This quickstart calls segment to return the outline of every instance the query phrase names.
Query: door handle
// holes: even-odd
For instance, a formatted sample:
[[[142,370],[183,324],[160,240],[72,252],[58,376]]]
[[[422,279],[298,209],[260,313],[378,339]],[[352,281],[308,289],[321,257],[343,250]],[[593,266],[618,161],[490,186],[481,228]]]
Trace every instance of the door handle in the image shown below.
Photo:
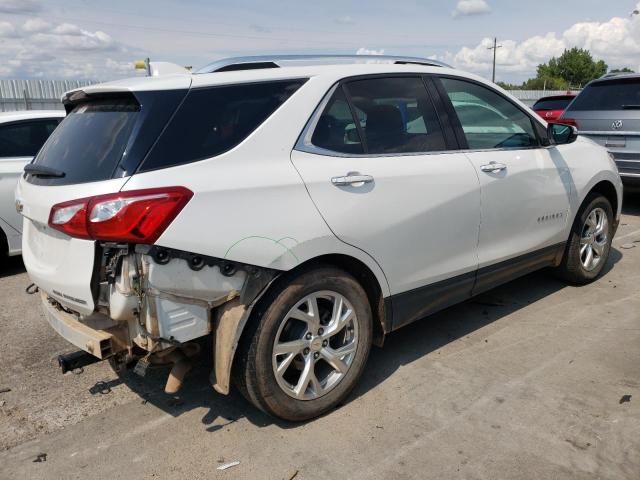
[[[479,168],[484,172],[493,173],[497,173],[499,172],[507,169],[507,165],[493,161],[492,161],[488,164],[483,165]]]
[[[357,172],[349,172],[346,176],[342,176],[332,177],[331,180],[332,184],[336,186],[353,186],[358,187],[364,185],[364,184],[373,182],[374,178],[369,175],[364,175]]]

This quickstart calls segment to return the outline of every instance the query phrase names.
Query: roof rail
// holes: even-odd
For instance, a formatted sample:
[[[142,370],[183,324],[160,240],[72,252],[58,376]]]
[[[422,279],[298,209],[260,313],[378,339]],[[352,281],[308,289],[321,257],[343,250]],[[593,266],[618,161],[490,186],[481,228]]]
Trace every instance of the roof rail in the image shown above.
[[[425,58],[381,55],[281,55],[277,56],[251,56],[228,58],[216,61],[202,68],[195,72],[197,74],[230,71],[272,68],[278,68],[284,66],[288,63],[303,64],[323,64],[330,65],[334,64],[365,63],[417,64],[426,66],[449,67],[449,65],[439,61]]]
[[[614,77],[627,76],[638,76],[638,73],[634,72],[608,72],[598,78],[601,79],[605,79]]]

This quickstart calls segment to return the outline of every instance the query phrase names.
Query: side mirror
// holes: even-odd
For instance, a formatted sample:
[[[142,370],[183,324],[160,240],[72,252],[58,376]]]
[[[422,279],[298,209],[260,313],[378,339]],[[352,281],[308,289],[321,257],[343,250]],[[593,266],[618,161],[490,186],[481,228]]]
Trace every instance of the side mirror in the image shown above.
[[[552,144],[559,145],[569,144],[575,142],[578,136],[578,129],[574,126],[557,123],[552,123],[548,125],[547,131],[548,137],[551,140]]]

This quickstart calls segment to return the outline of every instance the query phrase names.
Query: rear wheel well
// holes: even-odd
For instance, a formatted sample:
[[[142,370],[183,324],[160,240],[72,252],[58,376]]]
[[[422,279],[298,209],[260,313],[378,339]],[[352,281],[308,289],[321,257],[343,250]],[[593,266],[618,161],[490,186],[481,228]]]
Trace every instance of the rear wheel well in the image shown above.
[[[359,282],[366,292],[371,308],[373,316],[373,344],[381,347],[384,341],[385,334],[388,330],[387,319],[388,312],[386,312],[382,291],[376,276],[366,264],[356,258],[340,254],[328,254],[311,259],[284,273],[276,281],[277,283],[282,282],[286,282],[290,276],[299,274],[301,271],[314,269],[320,267],[334,267],[344,271],[352,276]],[[275,287],[275,283],[271,287]]]
[[[591,189],[590,193],[597,193],[605,197],[611,204],[614,216],[617,215],[618,209],[618,197],[617,192],[613,184],[609,181],[604,180],[598,183]],[[588,198],[588,196],[584,198]]]

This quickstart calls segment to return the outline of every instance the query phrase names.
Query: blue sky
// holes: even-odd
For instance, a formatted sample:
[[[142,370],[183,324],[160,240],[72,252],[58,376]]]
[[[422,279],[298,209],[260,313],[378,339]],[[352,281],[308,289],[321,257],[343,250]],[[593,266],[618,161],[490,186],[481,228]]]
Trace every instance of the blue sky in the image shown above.
[[[485,75],[489,74],[491,54],[486,48],[491,37],[496,36],[503,45],[498,57],[498,80],[520,81],[535,73],[535,65],[571,46],[587,47],[613,67],[623,66],[640,67],[640,16],[628,16],[638,5],[638,0],[568,0],[558,1],[454,0],[336,1],[274,0],[267,2],[252,0],[219,1],[121,0],[0,0],[0,77],[72,77],[115,78],[133,73],[131,61],[145,56],[197,67],[224,56],[273,53],[354,53],[359,50],[403,55],[434,56],[462,68]]]

